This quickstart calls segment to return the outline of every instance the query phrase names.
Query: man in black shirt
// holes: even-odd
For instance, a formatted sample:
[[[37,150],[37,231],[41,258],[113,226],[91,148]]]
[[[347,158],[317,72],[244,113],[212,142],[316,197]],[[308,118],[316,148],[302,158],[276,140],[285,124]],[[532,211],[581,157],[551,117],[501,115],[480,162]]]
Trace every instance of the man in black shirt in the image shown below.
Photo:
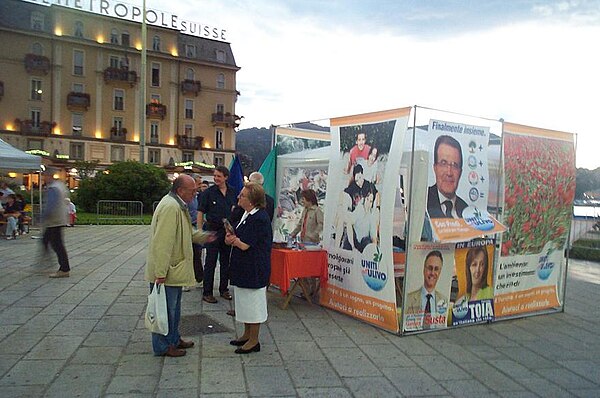
[[[200,203],[198,209],[198,221],[202,220],[205,230],[216,232],[216,240],[206,245],[206,259],[204,267],[204,277],[203,300],[209,303],[216,303],[217,301],[213,294],[214,278],[217,259],[219,260],[220,266],[220,277],[219,290],[221,297],[231,301],[232,297],[228,289],[229,275],[229,260],[231,247],[225,244],[225,232],[222,220],[229,217],[233,208],[237,203],[237,199],[233,189],[226,183],[229,176],[229,170],[223,166],[218,166],[213,173],[213,177],[215,184],[203,192],[200,198]],[[202,225],[198,225],[199,229],[202,229]]]

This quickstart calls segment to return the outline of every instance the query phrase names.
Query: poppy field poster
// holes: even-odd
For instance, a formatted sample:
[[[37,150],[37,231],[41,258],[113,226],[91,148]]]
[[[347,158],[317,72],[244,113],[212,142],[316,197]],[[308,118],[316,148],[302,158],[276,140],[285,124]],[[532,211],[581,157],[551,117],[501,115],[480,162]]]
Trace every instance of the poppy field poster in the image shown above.
[[[509,229],[502,235],[501,251],[495,275],[495,300],[494,305],[497,318],[546,310],[560,307],[559,286],[563,281],[564,253],[572,216],[572,205],[575,193],[575,159],[574,136],[570,133],[534,128],[505,122],[503,136],[504,191],[503,222]]]

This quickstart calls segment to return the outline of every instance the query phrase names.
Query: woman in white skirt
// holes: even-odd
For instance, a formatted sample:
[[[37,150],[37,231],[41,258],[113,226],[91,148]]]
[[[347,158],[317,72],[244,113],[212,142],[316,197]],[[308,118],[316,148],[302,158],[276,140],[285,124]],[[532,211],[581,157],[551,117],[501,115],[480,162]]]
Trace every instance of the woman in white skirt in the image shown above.
[[[270,275],[270,261],[272,238],[272,232],[270,219],[265,209],[265,194],[261,185],[250,182],[245,185],[238,197],[238,204],[245,212],[233,231],[227,233],[225,240],[232,248],[230,263],[230,282],[235,288],[234,293],[236,321],[244,323],[244,333],[239,339],[231,340],[230,344],[238,347],[234,353],[243,354],[260,351],[259,334],[260,324],[267,320],[267,306],[266,289],[269,283]]]

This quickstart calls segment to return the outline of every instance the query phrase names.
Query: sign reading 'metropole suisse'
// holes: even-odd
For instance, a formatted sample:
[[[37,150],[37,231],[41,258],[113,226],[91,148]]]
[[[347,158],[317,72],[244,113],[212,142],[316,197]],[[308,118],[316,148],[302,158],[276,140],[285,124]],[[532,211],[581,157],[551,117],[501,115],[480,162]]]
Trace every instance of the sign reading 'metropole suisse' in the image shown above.
[[[122,19],[134,22],[142,23],[142,7],[115,0],[21,0],[28,2],[47,6],[56,5]],[[222,41],[226,41],[226,30],[217,27],[181,19],[178,15],[162,11],[150,9],[146,9],[146,23],[155,26],[159,26],[164,28],[177,30],[184,34],[210,39]]]
[[[411,108],[400,109],[332,119],[331,124],[332,147],[327,186],[323,242],[328,252],[328,281],[321,291],[321,304],[393,332],[398,332],[398,324],[392,251],[393,216],[403,142]]]

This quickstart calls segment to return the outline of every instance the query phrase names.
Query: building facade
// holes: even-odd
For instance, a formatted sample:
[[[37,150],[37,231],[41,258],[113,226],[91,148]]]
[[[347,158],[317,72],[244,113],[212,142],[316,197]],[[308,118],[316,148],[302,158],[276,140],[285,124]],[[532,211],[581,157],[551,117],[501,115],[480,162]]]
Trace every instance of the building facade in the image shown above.
[[[147,25],[146,99],[141,102],[141,24],[55,5],[47,6],[15,0],[1,0],[0,5],[0,138],[19,149],[44,156],[45,161],[66,171],[78,160],[97,161],[102,167],[121,160],[140,160],[141,112],[145,113],[145,162],[162,166],[174,166],[185,162],[208,165],[228,165],[235,153],[235,132],[240,120],[234,109],[239,93],[236,89],[237,66],[229,43],[183,34],[175,30]]]

